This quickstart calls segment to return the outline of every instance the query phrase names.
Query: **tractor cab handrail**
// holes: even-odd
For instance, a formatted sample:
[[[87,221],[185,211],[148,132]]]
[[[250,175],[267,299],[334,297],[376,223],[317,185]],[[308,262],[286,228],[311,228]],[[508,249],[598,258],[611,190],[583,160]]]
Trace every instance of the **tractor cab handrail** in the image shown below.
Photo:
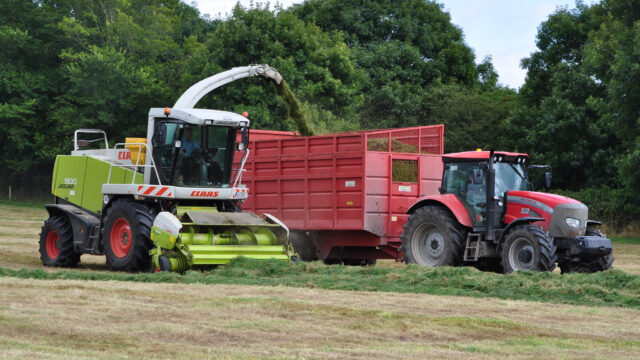
[[[105,131],[98,129],[77,129],[74,133],[74,151],[78,151],[80,147],[78,143],[78,141],[89,143],[104,140],[105,145],[105,149],[109,149],[108,141],[107,139],[107,135]],[[99,139],[85,140],[81,140],[83,139],[78,140],[78,134],[101,134],[103,135],[103,139],[97,138]]]
[[[147,144],[143,143],[116,143],[112,150],[122,149],[131,151],[126,147],[138,146],[137,158],[135,160],[131,159],[133,165],[128,165],[124,164],[114,163],[114,157],[109,160],[110,165],[108,177],[107,184],[110,184],[111,173],[114,166],[123,168],[131,170],[133,167],[135,175],[132,177],[131,184],[135,184],[136,176],[143,173],[138,172],[139,168],[152,168],[154,171],[159,185],[162,185],[158,171],[152,156],[148,157],[150,164],[143,164],[139,163],[143,148],[146,154],[151,154],[147,150]]]

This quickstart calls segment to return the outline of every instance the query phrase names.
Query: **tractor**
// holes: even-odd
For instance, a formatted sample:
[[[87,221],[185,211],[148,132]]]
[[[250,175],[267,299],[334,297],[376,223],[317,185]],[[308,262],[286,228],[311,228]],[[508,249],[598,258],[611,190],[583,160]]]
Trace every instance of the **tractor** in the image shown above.
[[[45,266],[76,267],[82,254],[105,255],[110,270],[135,272],[151,270],[183,272],[192,267],[224,264],[239,256],[252,258],[289,260],[295,256],[288,240],[288,230],[284,224],[269,214],[262,216],[240,210],[241,203],[247,198],[249,190],[242,183],[243,166],[247,158],[250,122],[248,117],[231,112],[193,108],[200,99],[215,88],[238,79],[261,76],[277,83],[283,81],[278,71],[266,65],[253,65],[231,69],[207,78],[190,87],[171,108],[153,108],[148,112],[147,138],[131,138],[110,148],[106,133],[96,129],[76,129],[72,155],[58,155],[55,161],[52,184],[54,203],[45,205],[50,217],[45,221],[40,238],[41,260]],[[238,167],[233,169],[235,153],[242,154]]]
[[[529,155],[521,153],[478,151],[443,154],[443,175],[438,195],[420,197],[408,210],[409,218],[403,228],[401,250],[405,262],[428,266],[474,265],[482,269],[507,273],[523,270],[536,271],[553,271],[558,264],[562,273],[579,272],[595,272],[611,269],[614,260],[611,241],[596,229],[601,223],[588,219],[588,207],[576,200],[560,195],[533,191],[532,183],[529,178],[529,170],[539,168],[551,168],[545,165],[529,165]],[[551,172],[547,170],[544,174],[544,184],[547,189],[551,186]]]

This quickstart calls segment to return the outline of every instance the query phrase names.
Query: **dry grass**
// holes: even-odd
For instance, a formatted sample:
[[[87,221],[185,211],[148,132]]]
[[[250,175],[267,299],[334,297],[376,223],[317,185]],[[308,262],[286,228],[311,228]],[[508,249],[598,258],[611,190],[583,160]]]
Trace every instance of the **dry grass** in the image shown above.
[[[503,357],[527,359],[542,358],[634,358],[640,351],[640,311],[620,308],[595,308],[516,301],[408,294],[333,291],[296,288],[214,285],[150,284],[111,282],[50,281],[0,278],[0,357],[7,358],[254,358],[258,357],[293,358],[423,358],[432,357],[456,359],[468,358],[481,359]]]
[[[576,359],[593,358],[638,358],[640,351],[640,311],[635,309],[578,306],[519,301],[411,294],[324,290],[302,288],[216,285],[152,284],[147,283],[0,278],[0,358],[336,358],[409,358],[482,359],[505,358],[529,359],[546,358]],[[37,244],[41,224],[47,213],[41,208],[1,205],[0,210],[0,267],[19,268],[41,268]],[[639,275],[640,244],[616,244],[616,268]],[[84,256],[79,271],[105,269],[104,257]],[[381,262],[380,266],[405,267],[392,262]]]

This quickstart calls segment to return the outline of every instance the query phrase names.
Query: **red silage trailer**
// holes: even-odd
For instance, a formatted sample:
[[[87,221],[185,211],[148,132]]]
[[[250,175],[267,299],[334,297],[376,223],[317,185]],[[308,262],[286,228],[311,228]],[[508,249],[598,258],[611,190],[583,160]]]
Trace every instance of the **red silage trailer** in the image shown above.
[[[374,259],[399,259],[400,237],[408,217],[407,210],[421,196],[437,193],[441,181],[444,125],[436,125],[397,129],[350,132],[304,137],[291,132],[251,130],[249,152],[242,180],[249,188],[250,196],[243,206],[243,210],[271,214],[282,220],[290,229],[293,243],[303,260],[322,259],[329,263],[361,264],[372,263]]]

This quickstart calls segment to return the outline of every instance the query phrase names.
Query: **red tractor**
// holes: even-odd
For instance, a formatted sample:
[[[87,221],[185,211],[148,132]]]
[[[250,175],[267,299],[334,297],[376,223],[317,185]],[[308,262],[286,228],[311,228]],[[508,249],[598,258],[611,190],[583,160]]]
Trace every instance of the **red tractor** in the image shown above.
[[[401,248],[405,262],[428,266],[460,265],[467,264],[490,270],[508,272],[522,270],[553,271],[557,263],[563,273],[572,272],[593,272],[611,269],[613,261],[611,241],[595,229],[601,223],[588,219],[588,207],[575,199],[548,193],[534,192],[528,177],[528,169],[550,167],[530,164],[528,154],[490,151],[475,151],[443,155],[443,175],[439,195],[421,197],[409,210],[410,217],[404,226]],[[545,187],[550,188],[551,172],[545,172]]]

